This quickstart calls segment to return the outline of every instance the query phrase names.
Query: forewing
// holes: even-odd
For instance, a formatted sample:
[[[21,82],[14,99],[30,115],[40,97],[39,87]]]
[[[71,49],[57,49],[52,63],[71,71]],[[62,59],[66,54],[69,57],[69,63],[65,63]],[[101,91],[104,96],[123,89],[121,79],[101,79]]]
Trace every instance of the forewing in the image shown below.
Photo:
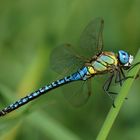
[[[81,35],[80,40],[80,47],[81,52],[85,57],[90,58],[99,53],[102,52],[103,48],[103,35],[102,37],[103,30],[104,20],[101,18],[97,18],[93,20],[86,26],[86,27]]]
[[[65,75],[67,74],[71,74],[81,68],[84,64],[85,63],[83,58],[77,54],[75,53],[74,48],[75,47],[73,47],[69,44],[64,44],[60,46],[55,48],[52,52],[50,56],[50,64],[53,70],[62,75],[65,74]]]

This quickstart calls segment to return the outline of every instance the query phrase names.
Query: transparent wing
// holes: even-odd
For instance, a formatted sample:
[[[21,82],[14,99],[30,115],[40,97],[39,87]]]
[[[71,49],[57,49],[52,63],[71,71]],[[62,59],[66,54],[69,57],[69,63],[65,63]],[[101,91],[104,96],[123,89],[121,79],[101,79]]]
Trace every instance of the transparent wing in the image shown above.
[[[91,94],[91,81],[89,80],[87,81],[77,81],[64,86],[63,88],[62,86],[63,94],[64,92],[64,97],[74,106],[78,107],[85,104],[88,100]]]
[[[74,72],[75,72],[85,64],[84,58],[79,55],[74,51],[74,47],[73,47],[69,44],[64,44],[58,47],[53,50],[50,56],[50,64],[53,70],[60,74],[64,76],[65,75],[69,76],[68,75],[73,73]],[[90,93],[89,83],[88,81],[84,82],[85,81],[77,81],[68,84],[62,87],[62,90],[66,99],[67,100],[74,106],[79,106],[86,103],[88,99],[91,92]]]
[[[52,52],[50,56],[50,64],[52,69],[58,73],[62,75],[71,74],[76,71],[84,65],[84,63],[85,63],[83,58],[74,51],[74,47],[73,47],[69,44],[64,44],[60,46],[55,48]]]
[[[68,73],[67,74],[75,72],[76,70],[82,67],[85,63],[84,59],[73,51],[73,47],[69,44],[64,44],[57,48],[52,52],[50,60],[51,62],[51,67],[57,72],[61,74],[66,73],[64,74]],[[95,19],[89,23],[83,32],[80,39],[80,44],[79,51],[82,55],[83,56],[87,58],[90,58],[96,54],[101,52],[103,48],[103,40],[102,36],[103,26],[103,19],[101,18],[97,18]],[[64,86],[63,88],[64,94],[67,100],[71,102],[73,105],[78,106],[85,103],[88,99],[91,92],[89,91],[91,90],[89,85],[91,85],[83,81],[76,81],[78,82],[69,83],[69,84]]]
[[[86,26],[86,27],[81,35],[80,40],[80,45],[81,51],[80,51],[82,54],[83,55],[88,58],[90,58],[99,53],[102,52],[103,48],[103,35],[102,37],[103,30],[104,20],[101,18],[97,18],[93,20]],[[84,54],[82,53],[84,52]]]

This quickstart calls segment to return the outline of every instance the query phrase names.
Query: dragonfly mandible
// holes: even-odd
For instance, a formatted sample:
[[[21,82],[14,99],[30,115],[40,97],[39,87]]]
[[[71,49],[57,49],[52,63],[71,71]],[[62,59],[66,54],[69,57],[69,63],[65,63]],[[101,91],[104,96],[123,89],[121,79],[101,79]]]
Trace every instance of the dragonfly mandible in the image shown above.
[[[132,64],[133,60],[133,56],[128,53],[128,52],[121,50],[120,49],[116,55],[114,52],[108,51],[103,51],[103,32],[104,20],[101,18],[96,18],[90,22],[86,27],[82,33],[80,38],[78,50],[78,54],[75,52],[71,44],[64,44],[59,47],[58,47],[53,51],[50,59],[52,68],[56,71],[60,73],[63,73],[74,72],[68,76],[66,76],[63,78],[45,86],[34,92],[18,100],[12,104],[5,108],[0,111],[0,116],[3,116],[12,111],[20,107],[38,97],[50,91],[63,85],[75,85],[75,87],[81,89],[75,91],[81,94],[84,94],[86,100],[90,95],[91,91],[90,90],[90,82],[92,78],[93,77],[97,75],[108,74],[106,73],[110,74],[110,76],[105,82],[103,86],[103,90],[110,96],[113,101],[113,98],[109,95],[115,93],[108,90],[111,84],[113,77],[115,77],[115,83],[120,83],[120,85],[122,85],[122,81],[127,79],[129,77],[126,77],[123,70],[127,70],[130,68],[134,67]],[[86,89],[84,91],[82,88],[83,84],[79,81],[88,82],[88,84],[84,84],[84,85],[88,85]],[[71,87],[68,91],[67,89],[68,94],[71,95],[72,93],[72,89]],[[81,96],[83,95],[79,95],[78,99]],[[84,93],[83,92],[88,92],[86,93],[88,94]]]

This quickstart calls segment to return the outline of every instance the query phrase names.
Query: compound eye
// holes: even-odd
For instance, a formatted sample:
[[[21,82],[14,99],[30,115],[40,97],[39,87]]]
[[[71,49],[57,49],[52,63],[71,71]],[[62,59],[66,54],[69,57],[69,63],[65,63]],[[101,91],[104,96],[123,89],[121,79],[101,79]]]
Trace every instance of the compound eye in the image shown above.
[[[126,54],[124,52],[123,55],[124,61],[126,58]]]
[[[119,59],[122,64],[124,64],[128,63],[129,59],[129,57],[128,53],[123,51],[119,51]]]
[[[124,59],[126,56],[126,54],[124,53],[122,53]]]

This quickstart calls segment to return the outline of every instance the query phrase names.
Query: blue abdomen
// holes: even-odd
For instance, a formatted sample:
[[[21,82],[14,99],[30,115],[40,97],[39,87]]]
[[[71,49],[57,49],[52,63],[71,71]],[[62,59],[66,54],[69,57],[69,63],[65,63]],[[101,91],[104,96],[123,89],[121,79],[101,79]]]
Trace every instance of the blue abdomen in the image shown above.
[[[71,75],[70,79],[73,81],[82,80],[87,80],[88,79],[87,75],[89,74],[87,67],[83,67],[83,68],[79,70],[75,73]]]

